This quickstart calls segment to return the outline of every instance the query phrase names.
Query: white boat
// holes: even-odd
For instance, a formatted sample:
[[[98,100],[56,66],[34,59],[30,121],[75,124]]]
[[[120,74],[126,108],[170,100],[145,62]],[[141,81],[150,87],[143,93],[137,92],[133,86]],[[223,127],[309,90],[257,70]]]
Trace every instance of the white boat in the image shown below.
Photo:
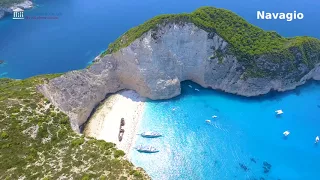
[[[283,135],[287,137],[290,133],[288,130],[284,132],[283,131]]]
[[[316,136],[315,140],[315,144],[317,144],[319,141],[319,136]]]
[[[136,149],[138,152],[147,153],[154,153],[159,152],[159,150],[152,146],[144,146],[140,145],[136,147]]]
[[[208,123],[211,123],[211,120],[207,120],[204,122]]]
[[[219,116],[213,115],[212,118],[217,118]]]
[[[201,91],[199,89],[195,88],[195,91]]]
[[[191,85],[187,85],[191,88],[193,87]]]
[[[276,110],[275,113],[278,115],[280,115],[284,113],[281,109],[280,110]]]
[[[148,132],[144,132],[140,134],[142,137],[149,138],[153,138],[160,137],[163,135],[157,132],[151,131],[146,131]]]

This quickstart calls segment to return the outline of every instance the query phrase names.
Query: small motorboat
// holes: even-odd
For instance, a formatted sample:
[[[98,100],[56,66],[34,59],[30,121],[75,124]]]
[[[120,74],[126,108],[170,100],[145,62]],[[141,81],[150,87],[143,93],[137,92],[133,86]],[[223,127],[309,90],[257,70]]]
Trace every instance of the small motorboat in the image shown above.
[[[145,153],[155,153],[159,152],[159,150],[152,146],[145,146],[139,145],[141,146],[137,146],[136,149],[138,152]]]
[[[211,123],[211,120],[207,120],[204,122],[208,123]]]
[[[187,85],[191,88],[193,87],[191,85]]]
[[[218,116],[214,115],[213,114],[212,118],[218,118]]]
[[[280,110],[276,110],[275,113],[278,115],[280,115],[284,113],[281,109]]]
[[[283,131],[283,135],[286,137],[291,133],[289,131],[285,131],[284,133]]]
[[[195,88],[195,91],[201,91],[199,89]]]
[[[317,144],[319,141],[319,136],[316,136],[315,140],[315,144]]]
[[[149,138],[155,138],[160,137],[163,135],[157,132],[149,131],[146,132],[144,132],[140,134],[142,137]]]

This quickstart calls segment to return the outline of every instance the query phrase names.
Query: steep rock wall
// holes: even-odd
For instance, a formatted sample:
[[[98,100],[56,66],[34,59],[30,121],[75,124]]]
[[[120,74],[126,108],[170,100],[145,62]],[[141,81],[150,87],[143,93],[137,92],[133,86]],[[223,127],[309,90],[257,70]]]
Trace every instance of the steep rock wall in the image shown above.
[[[79,126],[85,122],[93,109],[107,94],[116,92],[122,89],[131,89],[136,91],[141,95],[153,99],[167,99],[179,95],[181,90],[180,82],[186,80],[191,80],[203,86],[245,96],[255,96],[268,93],[271,90],[283,91],[294,88],[299,85],[303,84],[307,80],[312,78],[318,80],[320,79],[320,66],[318,65],[313,69],[308,69],[304,64],[298,53],[294,63],[300,68],[290,72],[286,70],[287,65],[285,60],[282,64],[276,63],[272,63],[268,58],[262,56],[256,59],[260,68],[284,73],[276,73],[282,75],[277,77],[252,78],[244,76],[245,68],[244,64],[240,63],[235,56],[228,51],[228,43],[216,34],[207,32],[197,27],[191,23],[180,23],[178,24],[168,24],[164,26],[160,26],[157,30],[147,32],[128,46],[115,53],[108,55],[94,63],[90,68],[78,71],[69,72],[39,87],[39,89],[52,103],[58,107],[70,117],[72,126],[74,130],[79,131]],[[302,77],[296,80],[297,75]]]

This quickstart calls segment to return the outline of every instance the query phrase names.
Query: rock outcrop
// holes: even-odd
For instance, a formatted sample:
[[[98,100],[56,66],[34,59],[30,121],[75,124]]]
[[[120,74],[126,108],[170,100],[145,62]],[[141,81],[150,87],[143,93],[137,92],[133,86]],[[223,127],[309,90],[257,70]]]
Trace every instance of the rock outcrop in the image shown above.
[[[7,14],[12,14],[14,9],[19,8],[24,9],[22,10],[30,9],[34,6],[33,5],[32,1],[28,0],[26,0],[23,2],[14,4],[9,7],[1,7],[0,5],[0,19],[1,19]]]
[[[303,62],[301,56],[298,52],[294,61],[298,68],[293,71],[288,71],[286,61],[280,63],[272,63],[267,56],[262,56],[256,59],[258,67],[267,69],[271,72],[276,71],[278,75],[274,76],[259,78],[245,77],[245,68],[244,64],[239,62],[235,56],[227,52],[229,47],[228,43],[217,34],[204,31],[193,24],[187,23],[170,23],[160,27],[155,30],[151,30],[136,40],[128,46],[112,54],[107,55],[94,63],[92,66],[87,69],[69,72],[42,85],[39,89],[52,103],[58,107],[70,117],[73,129],[79,132],[79,126],[86,121],[94,107],[105,98],[107,94],[116,92],[123,89],[131,89],[137,91],[140,95],[153,99],[167,99],[179,95],[181,90],[180,81],[190,80],[199,84],[202,86],[244,96],[256,96],[268,93],[272,90],[281,91],[292,89],[303,84],[310,79],[320,80],[320,65],[318,64],[312,69],[308,68]],[[217,57],[217,51],[224,53],[223,56]]]

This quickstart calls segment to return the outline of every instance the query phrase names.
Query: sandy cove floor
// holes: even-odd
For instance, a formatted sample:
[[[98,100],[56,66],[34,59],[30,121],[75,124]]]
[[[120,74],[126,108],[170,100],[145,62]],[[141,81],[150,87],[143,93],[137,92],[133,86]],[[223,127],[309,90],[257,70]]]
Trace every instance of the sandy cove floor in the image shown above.
[[[84,134],[87,136],[95,137],[95,138],[104,140],[108,142],[112,142],[116,144],[118,148],[124,151],[128,155],[130,150],[134,144],[138,131],[139,123],[142,117],[144,110],[144,104],[145,98],[140,97],[136,92],[130,90],[126,90],[112,95],[107,98],[90,119],[84,130]],[[121,118],[125,118],[125,125],[121,128],[125,129],[122,141],[119,143],[118,136]]]

